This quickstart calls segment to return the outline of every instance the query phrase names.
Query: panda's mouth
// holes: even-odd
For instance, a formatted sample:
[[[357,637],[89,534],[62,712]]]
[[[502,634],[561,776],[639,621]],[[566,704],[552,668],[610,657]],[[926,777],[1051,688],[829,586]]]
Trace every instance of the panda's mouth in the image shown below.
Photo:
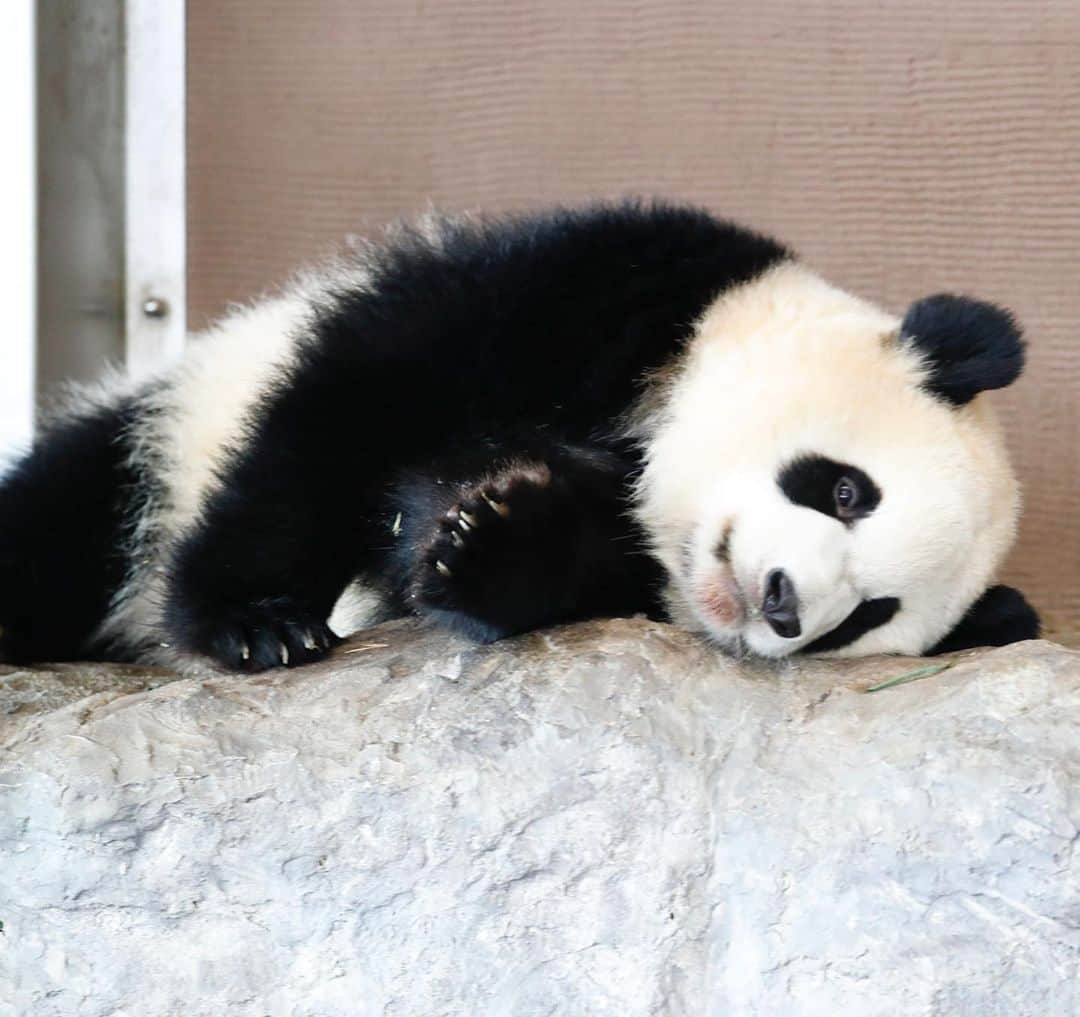
[[[807,653],[823,653],[841,649],[849,645],[867,633],[891,621],[900,608],[901,602],[899,598],[893,597],[863,599],[842,622],[807,645],[804,649]]]

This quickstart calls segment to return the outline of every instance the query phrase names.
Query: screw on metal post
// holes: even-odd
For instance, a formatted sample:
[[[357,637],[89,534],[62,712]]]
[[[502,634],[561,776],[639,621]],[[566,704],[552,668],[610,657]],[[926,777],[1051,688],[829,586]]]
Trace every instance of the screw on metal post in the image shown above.
[[[166,299],[158,297],[148,297],[143,301],[142,310],[145,316],[150,318],[159,319],[166,317],[169,312],[169,306]]]

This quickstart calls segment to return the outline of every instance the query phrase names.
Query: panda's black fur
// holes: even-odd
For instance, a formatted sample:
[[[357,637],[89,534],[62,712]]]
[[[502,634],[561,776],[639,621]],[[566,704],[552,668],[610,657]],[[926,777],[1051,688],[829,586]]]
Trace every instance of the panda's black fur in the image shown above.
[[[125,399],[114,405],[97,406],[53,423],[36,441],[31,451],[4,476],[0,494],[0,661],[27,662],[104,656],[106,647],[94,645],[92,637],[107,613],[113,596],[123,583],[128,570],[125,531],[131,498],[141,480],[129,464],[128,436],[138,424],[132,401]]]
[[[357,575],[379,588],[389,613],[424,612],[484,640],[562,620],[639,611],[658,613],[662,576],[627,508],[628,483],[640,468],[640,449],[626,437],[625,415],[641,392],[641,382],[676,359],[698,316],[718,295],[793,256],[783,245],[696,209],[660,203],[628,202],[499,219],[444,224],[436,242],[421,231],[400,231],[372,262],[365,286],[338,288],[315,305],[296,361],[261,401],[193,525],[169,552],[162,618],[170,645],[243,670],[318,659],[335,639],[326,620],[342,589]],[[136,394],[82,410],[48,429],[0,488],[0,656],[12,661],[139,655],[137,634],[125,642],[99,636],[100,624],[124,586],[131,533],[141,504],[153,496],[154,477],[134,468],[132,452],[148,404]],[[1029,607],[982,636],[997,643],[1033,634]],[[981,386],[969,361],[965,376],[942,393],[958,403]],[[1008,357],[979,357],[991,373]]]

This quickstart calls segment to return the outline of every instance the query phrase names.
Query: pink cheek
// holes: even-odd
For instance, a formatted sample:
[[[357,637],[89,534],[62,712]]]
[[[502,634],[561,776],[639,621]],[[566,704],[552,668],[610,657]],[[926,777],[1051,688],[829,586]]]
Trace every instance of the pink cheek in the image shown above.
[[[743,611],[736,597],[729,593],[723,580],[718,579],[711,582],[707,582],[698,586],[696,593],[699,602],[710,617],[723,625],[736,626],[742,621]]]
[[[710,595],[705,602],[707,608],[711,615],[724,624],[733,625],[737,622],[739,613],[734,601],[714,595]]]

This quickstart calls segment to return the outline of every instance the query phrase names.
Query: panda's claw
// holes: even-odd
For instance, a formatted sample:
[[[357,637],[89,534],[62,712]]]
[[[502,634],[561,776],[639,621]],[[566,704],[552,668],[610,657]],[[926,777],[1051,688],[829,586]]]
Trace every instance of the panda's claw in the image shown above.
[[[450,531],[450,538],[455,547],[462,548],[465,546],[465,542],[461,536],[455,531]]]
[[[198,629],[178,634],[178,641],[185,649],[207,655],[231,671],[256,672],[281,666],[294,667],[320,660],[338,640],[323,618],[316,615],[291,598],[277,597],[252,602],[222,618],[211,619]]]
[[[476,517],[463,509],[458,512],[460,522],[468,528],[466,530],[476,528],[478,524]]]
[[[449,567],[445,563],[440,560],[436,560],[433,567],[442,575],[447,578],[451,578],[453,574]]]
[[[503,518],[507,518],[510,514],[509,506],[503,502],[495,500],[485,492],[481,492],[481,496],[488,506],[497,514]]]
[[[312,621],[286,622],[282,625],[279,635],[284,656],[282,662],[285,666],[294,667],[321,659],[337,641],[337,637],[324,622]]]

